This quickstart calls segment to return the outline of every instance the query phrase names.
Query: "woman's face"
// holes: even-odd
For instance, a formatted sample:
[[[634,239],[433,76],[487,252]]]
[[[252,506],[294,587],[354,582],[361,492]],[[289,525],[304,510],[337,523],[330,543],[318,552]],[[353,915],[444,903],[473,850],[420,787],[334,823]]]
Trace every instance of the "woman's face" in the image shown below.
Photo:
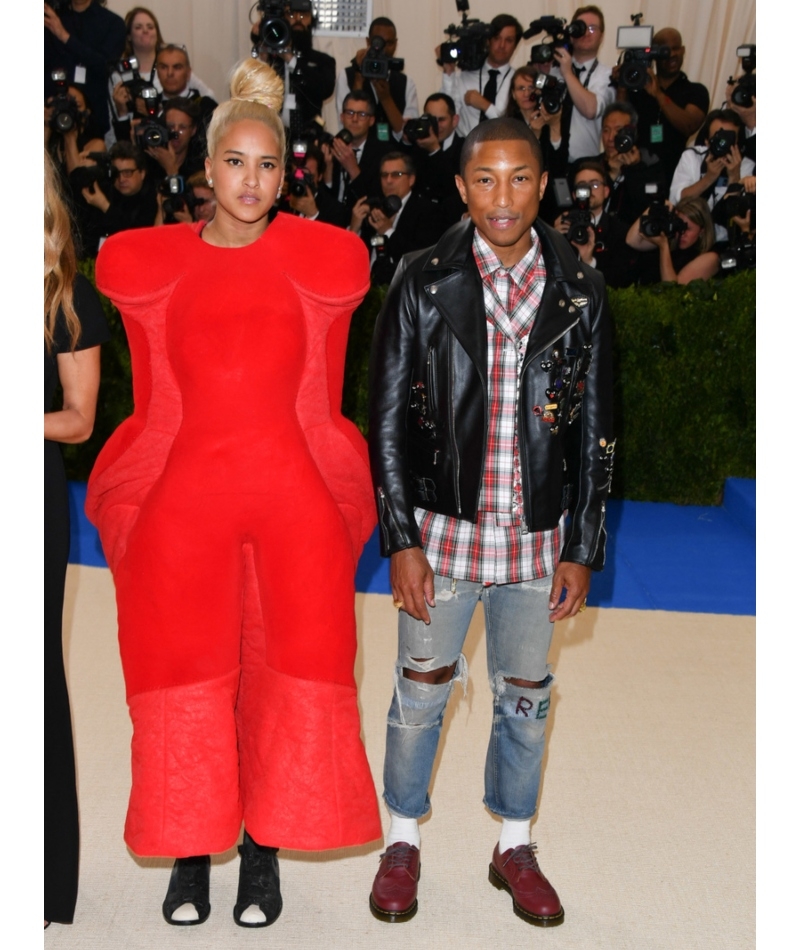
[[[152,19],[146,13],[140,12],[132,19],[130,30],[130,38],[132,47],[137,51],[148,52],[155,50],[157,39],[157,31],[156,26]]]
[[[531,77],[524,75],[519,75],[513,84],[512,91],[512,96],[518,107],[522,110],[530,110],[533,106],[532,96],[535,90],[534,82]]]
[[[700,237],[704,229],[699,225],[691,221],[685,214],[678,212],[678,218],[686,224],[686,230],[680,234],[678,247],[681,249],[687,249],[693,246]]]
[[[231,125],[218,142],[213,158],[205,159],[206,176],[212,180],[217,204],[216,218],[227,217],[243,224],[253,224],[264,218],[276,201],[283,177],[283,159],[274,132],[261,122],[247,119]]]

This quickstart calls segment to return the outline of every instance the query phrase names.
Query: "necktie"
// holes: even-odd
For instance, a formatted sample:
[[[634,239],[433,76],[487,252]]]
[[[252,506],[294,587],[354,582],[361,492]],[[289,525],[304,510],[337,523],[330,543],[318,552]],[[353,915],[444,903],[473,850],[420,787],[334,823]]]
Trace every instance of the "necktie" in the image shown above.
[[[580,74],[585,71],[586,67],[584,66],[576,66],[573,62],[572,67],[572,71],[576,77],[580,77]]]
[[[489,77],[482,94],[490,103],[494,104],[496,98],[498,86],[497,78],[499,74],[499,70],[495,69],[489,69],[488,73]],[[484,121],[486,118],[485,112],[481,112],[479,121]]]

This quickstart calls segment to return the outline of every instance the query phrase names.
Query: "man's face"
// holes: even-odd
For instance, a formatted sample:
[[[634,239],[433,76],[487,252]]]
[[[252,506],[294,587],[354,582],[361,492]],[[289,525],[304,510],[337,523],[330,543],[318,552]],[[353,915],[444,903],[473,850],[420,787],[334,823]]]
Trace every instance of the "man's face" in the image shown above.
[[[614,140],[619,131],[629,124],[630,120],[626,114],[621,112],[610,112],[603,120],[601,131],[601,139],[605,155],[609,158],[613,158],[617,155],[617,151],[614,145]]]
[[[314,182],[314,187],[317,188],[320,181],[320,176],[317,161],[317,159],[313,157],[307,157],[305,167],[306,171],[310,174]]]
[[[292,30],[299,32],[306,32],[310,30],[312,25],[313,15],[311,11],[292,11],[288,5],[285,7],[285,19],[290,25]]]
[[[664,28],[653,37],[653,45],[662,45],[670,48],[670,59],[656,62],[656,70],[658,75],[664,77],[676,76],[682,69],[685,51],[680,33],[672,28]]]
[[[346,99],[343,105],[343,110],[340,117],[343,127],[351,133],[355,141],[360,144],[366,136],[370,128],[376,121],[370,105],[363,101]]]
[[[469,214],[478,231],[505,265],[511,266],[522,258],[530,247],[530,229],[537,216],[540,202],[547,184],[547,173],[542,171],[530,144],[525,140],[484,141],[475,147],[467,163],[463,177],[457,175],[456,183],[462,199],[467,205]]]
[[[188,85],[191,75],[185,54],[179,50],[172,50],[159,53],[156,64],[158,76],[166,98],[178,95]]]
[[[584,13],[578,19],[586,23],[587,31],[582,37],[576,38],[573,42],[574,53],[582,57],[586,57],[597,54],[603,39],[603,33],[601,27],[600,19],[596,14],[590,13]]]
[[[395,56],[398,41],[395,28],[384,26],[376,26],[372,28],[367,41],[368,47],[372,38],[377,36],[383,39],[385,44],[383,51],[390,58]]]
[[[146,173],[143,169],[138,169],[135,160],[118,158],[112,161],[115,174],[114,181],[114,187],[121,195],[132,196],[140,192],[143,186]]]
[[[602,176],[597,172],[591,169],[587,169],[577,173],[574,180],[574,185],[583,184],[589,185],[591,189],[591,193],[589,201],[589,209],[593,214],[600,210],[608,197],[609,190],[606,186]]]
[[[174,152],[181,153],[188,149],[190,140],[195,131],[196,127],[191,117],[186,113],[178,109],[169,109],[165,115],[165,119],[168,129],[173,133],[177,133],[177,137],[171,142]]]
[[[450,115],[446,102],[439,100],[433,100],[425,103],[424,111],[430,115],[437,119],[438,126],[437,137],[440,143],[444,142],[455,130],[458,124],[459,118],[458,114]]]
[[[410,192],[415,182],[415,176],[407,172],[404,161],[400,159],[385,160],[381,165],[381,185],[384,196],[395,195],[402,199]]]
[[[493,66],[501,67],[506,65],[511,60],[517,45],[516,29],[512,26],[507,26],[502,29],[493,37],[488,40],[488,59]]]
[[[216,199],[212,189],[204,186],[193,186],[192,190],[195,200],[201,203],[196,204],[193,212],[193,216],[196,221],[202,220],[209,221],[213,219],[216,209]]]

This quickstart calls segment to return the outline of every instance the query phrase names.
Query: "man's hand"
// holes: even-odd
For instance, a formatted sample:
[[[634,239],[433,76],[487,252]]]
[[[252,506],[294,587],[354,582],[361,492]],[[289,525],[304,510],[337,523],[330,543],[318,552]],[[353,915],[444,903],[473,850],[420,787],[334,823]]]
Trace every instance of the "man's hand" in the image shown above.
[[[388,100],[392,100],[388,79],[374,79],[372,82],[372,87],[380,103],[384,103]]]
[[[554,224],[555,229],[561,233],[566,235],[569,230],[569,222],[565,218],[565,213],[562,213],[555,219]]]
[[[581,262],[590,265],[594,256],[594,250],[596,242],[596,236],[594,227],[587,226],[588,241],[584,244],[579,244],[574,241],[571,242],[578,252]]]
[[[740,181],[740,175],[742,159],[741,153],[737,144],[734,144],[729,152],[723,158],[724,166],[727,170],[728,179],[729,183],[734,183]]]
[[[359,233],[362,224],[364,220],[370,212],[369,204],[366,196],[357,201],[352,210],[351,215],[350,230]]]
[[[553,51],[553,57],[557,63],[565,82],[568,74],[574,77],[572,70],[573,58],[567,49],[563,47],[555,47]]]
[[[440,150],[441,146],[439,142],[436,129],[434,128],[429,136],[417,139],[415,144],[429,154],[432,154]]]
[[[485,112],[492,104],[475,89],[470,89],[465,92],[464,97],[464,102],[469,106],[476,109],[481,112]]]
[[[427,607],[435,607],[434,582],[434,574],[422,549],[414,546],[391,555],[390,570],[390,580],[395,606],[406,611],[413,618],[429,624],[431,619]],[[586,588],[588,592],[588,582]]]
[[[453,73],[456,68],[456,64],[452,63],[445,63],[442,67],[444,73],[449,75]],[[437,45],[435,48],[435,55],[437,64],[441,58],[441,45]]]
[[[60,41],[65,44],[68,40],[70,35],[64,27],[62,22],[51,6],[46,3],[44,5],[44,26]]]
[[[167,147],[151,147],[146,149],[147,154],[156,160],[161,166],[167,176],[178,175],[180,167],[180,161],[173,150],[171,139]]]
[[[114,86],[112,97],[118,114],[121,118],[129,114],[131,110],[131,94],[129,89],[124,84],[122,80]]]
[[[617,153],[620,165],[625,166],[633,166],[637,164],[641,161],[641,154],[637,146],[634,145],[628,152],[622,153]]]
[[[351,146],[345,144],[340,138],[333,138],[332,150],[335,157],[348,174],[351,180],[355,179],[360,173],[360,169],[353,150]]]
[[[314,218],[319,212],[314,196],[309,187],[307,185],[305,194],[301,197],[290,195],[289,200],[290,207],[294,210],[302,214],[307,218]]]
[[[388,230],[392,227],[396,216],[388,217],[377,207],[370,212],[369,221],[378,235],[385,235]]]
[[[743,185],[745,193],[749,193],[756,194],[756,175],[745,176],[745,177],[741,179],[741,184]]]
[[[84,199],[87,203],[105,213],[109,210],[111,204],[109,200],[99,187],[98,182],[93,182],[91,188],[83,188],[81,192]]]
[[[652,97],[657,98],[660,91],[657,81],[653,65],[652,62],[647,71],[647,76],[644,88],[647,93]]]
[[[561,561],[556,568],[551,589],[549,605],[550,612],[549,619],[553,622],[575,616],[580,610],[589,592],[591,577],[591,568],[576,563]],[[566,590],[566,596],[563,602],[559,604],[559,600],[562,590]]]

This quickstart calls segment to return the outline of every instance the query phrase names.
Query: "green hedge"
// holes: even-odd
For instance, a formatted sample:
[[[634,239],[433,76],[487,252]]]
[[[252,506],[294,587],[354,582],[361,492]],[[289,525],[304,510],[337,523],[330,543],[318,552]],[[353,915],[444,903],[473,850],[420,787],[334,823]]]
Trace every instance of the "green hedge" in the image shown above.
[[[612,494],[616,497],[687,504],[719,504],[726,476],[755,477],[755,271],[749,271],[712,282],[697,281],[686,287],[669,284],[609,291],[615,334],[615,416],[618,441]],[[102,379],[95,430],[91,439],[81,446],[64,446],[68,477],[82,481],[87,478],[96,455],[112,431],[131,412],[130,361],[125,334],[118,312],[106,298],[102,298],[112,333],[112,342],[102,348]],[[346,359],[343,410],[366,435],[367,423],[367,377],[370,342],[375,321],[387,288],[372,288],[353,317]],[[93,280],[93,261],[81,263],[81,271]]]

